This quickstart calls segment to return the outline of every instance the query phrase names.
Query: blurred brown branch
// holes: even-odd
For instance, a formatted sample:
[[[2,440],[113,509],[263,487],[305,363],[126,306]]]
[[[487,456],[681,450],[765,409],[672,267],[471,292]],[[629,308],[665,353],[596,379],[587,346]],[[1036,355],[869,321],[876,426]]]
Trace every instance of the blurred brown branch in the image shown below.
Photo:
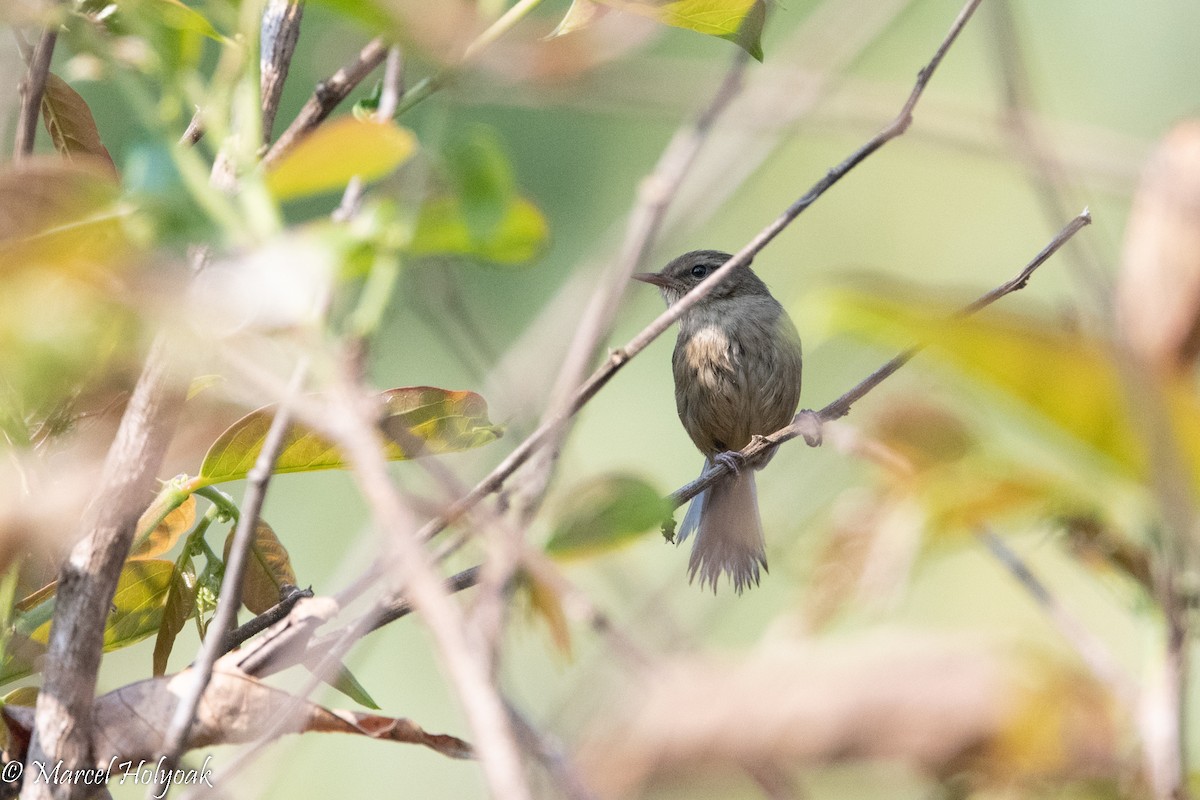
[[[213,666],[223,653],[227,635],[236,626],[238,609],[242,600],[242,582],[247,566],[249,551],[276,462],[286,442],[291,422],[291,400],[300,392],[308,373],[308,360],[303,357],[295,367],[287,393],[282,397],[255,463],[246,477],[247,484],[232,542],[226,560],[221,592],[198,657],[189,673],[190,683],[178,688],[179,701],[164,735],[161,751],[168,771],[176,766],[186,744],[203,694],[213,673]],[[158,787],[147,787],[152,794]]]
[[[51,627],[42,687],[36,711],[36,726],[29,752],[29,762],[53,763],[60,760],[70,769],[89,766],[92,749],[90,720],[107,617],[118,579],[135,534],[135,526],[155,488],[156,477],[184,400],[175,382],[164,336],[160,336],[152,347],[110,449],[91,504],[81,523],[81,539],[60,571],[55,611]],[[82,797],[86,788],[73,782],[59,783],[28,780],[22,791],[24,798]]]
[[[45,29],[29,57],[26,74],[20,85],[21,104],[16,129],[14,148],[14,161],[19,161],[32,154],[36,137],[37,125],[41,110],[42,100],[58,35],[57,23],[52,22]]]
[[[1087,677],[1056,663],[1040,663],[1042,681],[1029,682],[1025,663],[991,645],[908,631],[892,631],[825,642],[773,640],[740,657],[684,657],[655,666],[634,695],[606,714],[579,754],[584,779],[604,797],[634,797],[654,779],[670,778],[698,788],[720,773],[736,773],[746,765],[778,768],[786,775],[797,769],[843,764],[848,761],[899,762],[927,777],[945,779],[964,773],[973,785],[995,781],[1007,787],[1054,777],[1113,777],[1120,771],[1120,742],[1105,692]]]

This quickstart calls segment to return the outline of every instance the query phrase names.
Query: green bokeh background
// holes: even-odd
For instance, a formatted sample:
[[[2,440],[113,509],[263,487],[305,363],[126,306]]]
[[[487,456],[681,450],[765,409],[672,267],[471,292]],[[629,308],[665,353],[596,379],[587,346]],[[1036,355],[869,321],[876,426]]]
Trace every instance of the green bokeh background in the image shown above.
[[[434,263],[406,272],[370,369],[379,386],[428,384],[483,392],[509,433],[499,444],[444,460],[469,480],[496,463],[528,431],[548,393],[558,346],[572,330],[520,340],[549,303],[582,307],[587,292],[556,300],[572,275],[610,259],[638,185],[680,121],[707,99],[734,50],[728,43],[666,28],[646,46],[575,81],[549,86],[500,84],[484,71],[437,95],[404,120],[426,144],[453,127],[482,121],[500,132],[521,188],[547,214],[553,239],[544,256],[525,269]],[[891,355],[835,334],[812,290],[866,272],[976,294],[1013,276],[1066,219],[1048,219],[1039,200],[1036,179],[1004,134],[994,0],[987,0],[935,77],[908,133],[857,168],[756,259],[756,269],[791,310],[807,346],[803,406],[819,408]],[[1142,158],[1173,122],[1197,111],[1200,7],[1195,1],[1027,0],[1010,4],[1031,78],[1033,107],[1051,145],[1068,160],[1070,214],[1089,205],[1096,223],[1084,233],[1108,271],[1117,269],[1124,221]],[[630,547],[565,568],[610,616],[650,650],[747,648],[801,606],[814,554],[825,538],[832,504],[848,486],[871,483],[875,474],[832,446],[814,450],[795,442],[782,450],[758,483],[772,572],[745,597],[706,594],[685,581],[686,555],[650,532]],[[961,5],[957,0],[915,0],[901,7],[887,27],[832,83],[812,112],[738,155],[759,166],[711,214],[676,217],[646,267],[651,268],[686,248],[736,249],[894,114]],[[631,363],[579,416],[552,488],[549,507],[567,502],[573,483],[614,469],[641,476],[666,493],[695,476],[700,460],[674,416],[667,335]],[[422,750],[335,736],[286,738],[231,791],[235,796],[465,798],[484,795],[477,766]],[[966,540],[924,552],[909,588],[887,612],[850,613],[834,627],[844,633],[880,624],[977,631],[1050,648],[1064,647],[1038,608],[979,547]],[[624,695],[630,674],[596,635],[576,625],[573,658],[554,653],[543,626],[517,608],[508,640],[502,682],[528,716],[573,742],[596,710]],[[272,487],[265,514],[290,549],[299,579],[320,593],[336,591],[374,557],[364,507],[345,473],[281,477]],[[429,730],[469,735],[419,620],[408,619],[366,639],[348,662],[387,714],[410,717]],[[1036,529],[1013,543],[1130,669],[1139,670],[1153,642],[1126,589],[1085,574]],[[279,120],[290,120],[318,80],[352,56],[366,36],[362,29],[315,5],[308,10]],[[789,48],[812,13],[845,3],[792,0],[772,7],[762,65],[750,65],[751,88],[821,68]],[[813,797],[925,797],[926,785],[901,769],[823,771],[809,785]],[[1059,256],[1019,295],[1002,302],[1052,313],[1089,313],[1086,289]],[[131,124],[119,96],[102,83],[79,82],[119,166],[148,138]],[[970,416],[949,375],[919,360],[860,405],[854,414],[867,416],[897,392],[936,396]],[[610,345],[622,343],[662,309],[653,290],[631,286]],[[150,644],[107,656],[101,686],[112,688],[149,673]],[[758,116],[723,120],[716,138],[743,127],[769,132],[778,117],[767,107]],[[465,359],[458,342],[464,312],[485,348]],[[733,779],[707,796],[758,797],[750,781]],[[515,347],[510,378],[489,377],[488,363]],[[171,665],[184,666],[197,643],[190,627],[181,638]],[[568,5],[548,0],[533,21],[548,23]],[[420,469],[398,464],[396,474],[409,485],[421,486]],[[439,298],[447,285],[460,294],[461,308],[446,309]],[[992,425],[1018,427],[1020,416],[1000,408]],[[349,702],[327,690],[318,699],[338,706]],[[723,173],[710,163],[705,181]],[[142,796],[126,786],[118,797]]]

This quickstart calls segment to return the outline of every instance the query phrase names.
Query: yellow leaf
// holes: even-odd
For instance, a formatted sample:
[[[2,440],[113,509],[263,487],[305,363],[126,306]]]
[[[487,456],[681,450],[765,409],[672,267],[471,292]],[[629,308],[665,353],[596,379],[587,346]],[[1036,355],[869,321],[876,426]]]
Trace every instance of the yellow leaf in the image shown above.
[[[545,623],[551,639],[558,651],[569,659],[572,653],[572,644],[570,631],[563,605],[563,600],[560,589],[539,576],[536,570],[525,570],[521,574],[523,584],[527,592],[530,612],[541,618]]]
[[[408,159],[416,149],[416,140],[411,132],[389,121],[359,120],[350,115],[326,123],[304,139],[267,172],[266,180],[269,190],[280,200],[292,199],[342,189],[355,176],[365,181],[371,181],[387,175]]]
[[[181,504],[167,513],[132,551],[130,558],[153,558],[170,550],[182,535],[191,528],[195,521],[196,497],[189,494]],[[148,528],[161,513],[161,501],[155,501],[139,520],[136,529],[139,535]]]
[[[1200,490],[1200,398],[1187,382],[1173,376],[1162,377],[1150,374],[1125,374],[1119,366],[1110,344],[1040,318],[993,310],[967,318],[958,317],[951,306],[913,298],[903,299],[894,288],[889,292],[862,292],[835,296],[829,305],[847,327],[902,347],[924,342],[928,348],[922,357],[940,358],[1026,406],[1033,414],[1109,460],[1111,467],[1139,479],[1148,478],[1152,456],[1137,416],[1145,414],[1136,404],[1151,396],[1164,405],[1171,429],[1170,436],[1190,470],[1193,486]]]

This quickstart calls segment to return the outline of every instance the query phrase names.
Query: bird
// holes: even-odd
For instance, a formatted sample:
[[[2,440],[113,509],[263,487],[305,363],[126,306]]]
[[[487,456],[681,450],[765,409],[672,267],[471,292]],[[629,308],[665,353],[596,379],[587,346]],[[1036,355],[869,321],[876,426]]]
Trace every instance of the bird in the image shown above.
[[[802,353],[800,337],[789,315],[747,263],[738,266],[697,303],[682,313],[672,360],[677,412],[686,432],[705,458],[704,471],[717,462],[726,462],[734,469],[692,500],[678,531],[677,544],[695,534],[688,570],[690,583],[699,575],[701,588],[709,584],[715,593],[722,575],[728,575],[736,594],[760,582],[760,569],[767,570],[765,543],[758,507],[753,471],[764,466],[770,455],[753,465],[743,465],[737,453],[757,437],[768,435],[790,423],[798,407],[802,381]],[[733,257],[728,253],[715,250],[695,250],[676,257],[658,272],[635,274],[632,278],[658,287],[668,306],[673,305]]]

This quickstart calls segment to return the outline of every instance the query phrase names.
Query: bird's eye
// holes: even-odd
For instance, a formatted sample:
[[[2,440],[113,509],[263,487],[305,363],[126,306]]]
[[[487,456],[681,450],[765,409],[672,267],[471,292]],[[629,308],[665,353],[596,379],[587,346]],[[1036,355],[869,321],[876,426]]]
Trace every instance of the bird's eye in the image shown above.
[[[691,275],[696,278],[703,278],[707,274],[708,270],[705,265],[697,265],[691,268]]]

